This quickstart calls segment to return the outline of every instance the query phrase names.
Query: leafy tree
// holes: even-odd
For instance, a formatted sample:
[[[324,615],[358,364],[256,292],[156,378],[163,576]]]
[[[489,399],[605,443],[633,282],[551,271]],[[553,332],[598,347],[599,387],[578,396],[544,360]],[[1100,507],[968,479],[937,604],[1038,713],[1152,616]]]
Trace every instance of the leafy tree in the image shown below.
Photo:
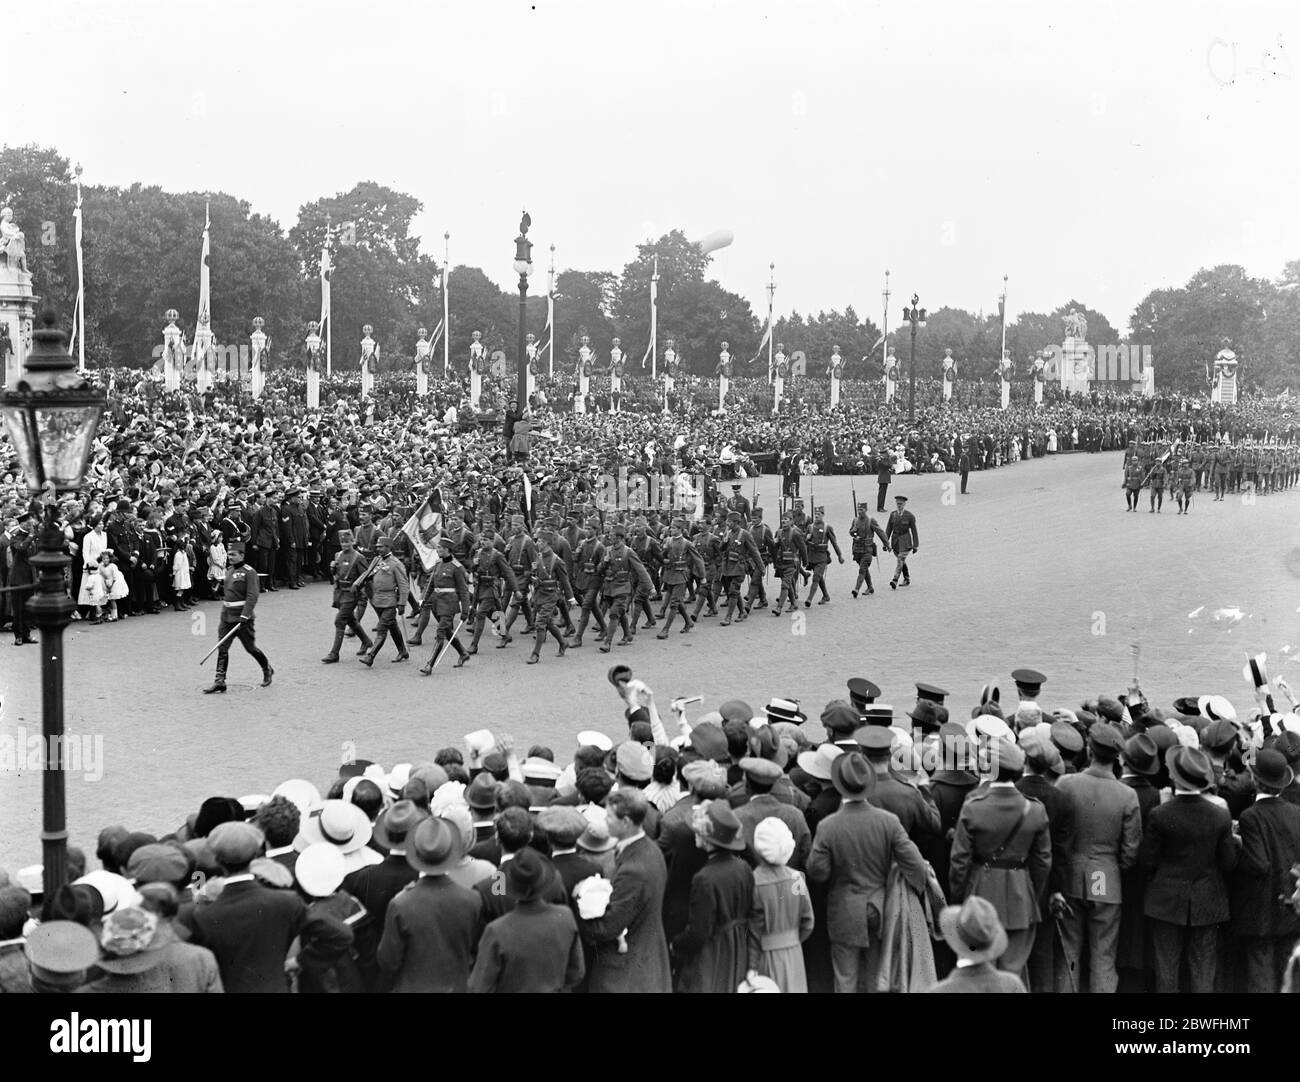
[[[591,337],[591,347],[602,361],[606,358],[610,340],[619,334],[613,315],[618,279],[610,272],[590,272],[567,270],[557,274],[555,312],[555,365],[557,370],[574,367],[581,334]]]

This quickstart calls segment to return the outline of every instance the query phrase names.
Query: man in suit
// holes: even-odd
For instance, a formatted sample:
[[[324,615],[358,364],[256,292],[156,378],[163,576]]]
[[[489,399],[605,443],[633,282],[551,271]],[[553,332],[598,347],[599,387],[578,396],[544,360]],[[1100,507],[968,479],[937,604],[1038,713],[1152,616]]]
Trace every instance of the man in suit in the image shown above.
[[[302,584],[303,562],[307,553],[309,538],[309,524],[307,515],[301,504],[301,491],[292,488],[279,509],[279,539],[285,577],[290,589],[299,589]]]
[[[1147,874],[1140,864],[1123,871],[1121,878],[1122,894],[1120,939],[1117,951],[1117,967],[1120,979],[1119,991],[1150,992],[1152,971],[1148,960],[1152,957],[1150,926],[1143,909]],[[1160,804],[1160,796],[1151,779],[1159,772],[1161,764],[1159,749],[1153,737],[1144,732],[1128,738],[1123,752],[1121,782],[1133,790],[1138,797],[1142,828],[1145,833],[1150,812]]]
[[[657,842],[667,866],[663,911],[663,920],[666,938],[670,940],[686,928],[689,918],[689,901],[692,878],[705,864],[708,854],[694,842],[693,818],[697,807],[709,800],[725,797],[727,793],[727,774],[722,766],[708,759],[699,759],[686,764],[681,771],[689,794],[662,815]]]
[[[439,818],[426,818],[407,835],[406,859],[420,877],[397,894],[389,904],[376,957],[379,968],[392,976],[394,992],[466,992],[472,959],[483,926],[480,895],[450,880],[446,873],[462,859],[460,834],[449,821]]]
[[[842,796],[841,809],[819,823],[807,869],[809,880],[828,883],[827,923],[836,993],[854,993],[864,989],[875,991],[879,964],[885,887],[891,867],[896,861],[913,889],[922,890],[928,878],[928,868],[916,846],[908,838],[897,817],[868,803],[876,777],[862,754],[850,752],[836,757],[831,766],[832,783]]]
[[[785,777],[781,767],[769,758],[745,757],[738,764],[744,775],[745,800],[734,808],[742,827],[746,843],[752,848],[755,830],[763,819],[771,817],[778,818],[790,829],[796,846],[787,866],[802,871],[811,848],[812,838],[805,816],[791,804],[780,800],[773,794],[773,787]]]
[[[1300,809],[1279,796],[1294,780],[1294,771],[1281,751],[1269,747],[1258,752],[1251,770],[1258,792],[1255,802],[1240,817],[1241,852],[1232,904],[1234,934],[1242,941],[1248,992],[1276,992],[1280,989],[1282,973],[1300,935],[1300,915],[1284,900],[1292,891],[1291,869],[1300,862]]]
[[[1007,948],[1007,934],[1000,924],[996,908],[979,894],[972,894],[959,906],[949,906],[940,911],[939,920],[941,932],[958,959],[951,975],[927,989],[928,993],[1024,993],[1026,989],[1018,976],[994,966]]]
[[[293,940],[306,931],[324,956],[349,949],[354,938],[351,929],[334,918],[311,914],[296,892],[266,887],[255,880],[249,865],[263,851],[264,839],[260,829],[239,820],[218,824],[206,837],[214,858],[227,874],[220,895],[210,904],[196,907],[190,914],[191,941],[212,951],[217,960],[224,990],[233,993],[281,993],[290,991],[283,966]]]
[[[884,513],[888,489],[892,479],[892,469],[888,455],[882,454],[877,457],[877,481],[878,485],[877,502],[877,513]]]
[[[950,858],[950,895],[956,900],[979,894],[992,903],[1008,939],[1008,948],[998,961],[999,968],[1023,977],[1041,917],[1039,901],[1046,891],[1051,865],[1051,843],[1047,811],[1039,802],[1022,794],[1016,787],[1023,774],[1026,757],[1019,745],[1004,737],[992,742],[993,779],[986,787],[970,795],[961,808]]]
[[[585,973],[583,950],[573,911],[566,905],[548,904],[545,897],[558,878],[548,860],[531,848],[521,849],[505,867],[505,889],[512,909],[487,925],[478,948],[477,957],[467,990],[476,993],[555,993],[572,989],[580,983]]]
[[[1051,846],[1051,864],[1046,887],[1039,895],[1040,916],[1048,914],[1049,895],[1062,893],[1065,882],[1065,871],[1073,839],[1073,813],[1070,799],[1056,788],[1056,780],[1065,772],[1062,757],[1050,737],[1050,726],[1042,725],[1021,731],[1019,740],[1026,756],[1025,773],[1015,785],[1022,794],[1042,803],[1047,813]],[[1047,933],[1036,935],[1027,966],[1028,986],[1031,992],[1041,993],[1054,992],[1056,985],[1055,977],[1060,948],[1054,927],[1049,925]]]
[[[19,646],[34,643],[25,606],[33,591],[35,582],[35,574],[30,562],[31,557],[36,554],[38,523],[36,514],[29,510],[19,515],[17,527],[11,535],[7,558],[9,564],[7,582],[9,589],[8,596],[14,636],[14,645]]]
[[[255,569],[260,577],[266,577],[265,589],[269,592],[273,592],[277,589],[275,579],[280,540],[279,509],[274,499],[277,494],[274,490],[256,510],[252,527],[252,540],[255,547]]]
[[[649,804],[639,792],[618,789],[605,800],[609,835],[616,839],[612,895],[603,916],[581,921],[582,938],[593,945],[594,955],[589,992],[646,992],[667,993],[671,991],[670,961],[663,921],[663,901],[667,875],[664,859],[657,846],[646,835],[643,826]]]
[[[1052,895],[1049,903],[1054,915],[1059,914],[1066,965],[1058,975],[1057,991],[1079,990],[1079,965],[1085,933],[1090,945],[1090,985],[1092,992],[1114,992],[1117,988],[1116,958],[1122,899],[1121,872],[1136,863],[1143,835],[1137,794],[1114,777],[1113,766],[1125,743],[1120,732],[1108,723],[1097,722],[1088,733],[1089,765],[1079,773],[1066,775],[1057,782],[1057,790],[1069,796],[1075,828],[1061,892]]]
[[[572,806],[550,805],[538,812],[536,817],[537,827],[543,832],[550,847],[550,859],[561,884],[562,891],[567,902],[572,906],[574,887],[584,879],[600,874],[599,866],[578,852],[576,845],[578,838],[586,831],[587,823],[582,813]]]
[[[528,809],[521,807],[506,807],[496,817],[496,838],[500,847],[497,871],[474,885],[474,889],[481,897],[484,923],[493,921],[511,910],[515,904],[515,898],[507,889],[506,868],[513,860],[530,845],[533,837],[533,822]],[[537,887],[541,900],[550,904],[565,904],[568,900],[564,892],[563,882],[550,866],[550,861],[543,857],[547,865],[546,880]]]
[[[885,530],[889,545],[896,558],[896,568],[890,583],[891,588],[897,589],[901,575],[903,586],[910,585],[910,574],[907,564],[907,556],[920,549],[915,516],[906,509],[907,496],[895,496],[896,508],[890,515]]]
[[[356,929],[356,950],[358,967],[369,991],[387,991],[387,981],[382,979],[375,959],[390,903],[408,885],[417,879],[419,873],[406,859],[406,842],[411,833],[429,814],[409,800],[402,799],[377,816],[372,839],[388,851],[382,863],[368,865],[349,874],[343,881],[343,888],[365,907],[367,915]]]
[[[931,851],[940,836],[940,812],[928,791],[904,780],[891,770],[891,753],[895,734],[891,728],[878,724],[868,724],[856,730],[855,739],[875,775],[874,785],[869,801],[874,806],[890,812],[898,817],[909,839],[924,853]]]
[[[1177,745],[1169,749],[1165,760],[1175,791],[1174,799],[1151,810],[1140,853],[1141,864],[1151,874],[1144,901],[1144,914],[1151,920],[1157,993],[1177,993],[1182,963],[1187,960],[1191,992],[1208,993],[1215,991],[1218,927],[1230,918],[1226,878],[1237,866],[1241,844],[1232,831],[1232,819],[1227,809],[1202,797],[1214,784],[1213,766],[1208,755],[1200,749]]]

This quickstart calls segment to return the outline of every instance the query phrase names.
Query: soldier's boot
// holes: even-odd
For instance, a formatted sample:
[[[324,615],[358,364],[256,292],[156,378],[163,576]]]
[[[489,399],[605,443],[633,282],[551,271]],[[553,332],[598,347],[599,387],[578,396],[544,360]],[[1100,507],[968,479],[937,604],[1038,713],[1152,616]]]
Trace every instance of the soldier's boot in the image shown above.
[[[535,615],[530,603],[526,599],[521,603],[520,607],[525,619],[525,623],[524,634],[532,634],[535,630]]]
[[[818,605],[830,603],[831,599],[823,577],[818,583],[823,597],[819,600]]]
[[[704,591],[699,591],[697,594],[694,611],[691,618],[698,620],[704,607],[706,600],[706,595]]]
[[[696,621],[687,612],[685,606],[681,606],[680,610],[684,623],[679,634],[688,634],[693,627]]]
[[[387,630],[381,628],[369,649],[360,658],[361,663],[368,667],[372,666],[379,651],[387,640],[388,636]]]
[[[453,666],[455,668],[463,667],[468,661],[470,657],[469,651],[460,643],[458,639],[452,638],[451,643],[452,647],[456,650],[458,656],[456,661]]]
[[[478,615],[475,620],[474,630],[471,642],[467,652],[471,655],[477,654],[478,649],[478,645],[485,626],[485,617],[482,615]]]
[[[422,639],[423,631],[427,628],[430,618],[430,611],[421,608],[415,633],[407,642],[409,646],[418,646],[422,645]]]
[[[866,593],[869,595],[874,594],[874,590],[871,577],[869,570],[865,575]]]
[[[656,637],[661,640],[667,638],[672,624],[676,615],[676,610],[665,614],[662,630],[658,633]]]
[[[338,663],[340,651],[344,637],[344,630],[336,628],[333,645],[331,649],[326,656],[321,659],[323,663],[329,664]]]
[[[433,652],[428,661],[419,671],[424,676],[430,675],[446,645],[446,640],[440,631],[435,640]]]
[[[656,626],[656,622],[649,598],[643,596],[639,602],[639,611],[644,611],[646,618],[645,627],[648,629]]]
[[[626,614],[620,616],[619,621],[619,627],[623,632],[623,636],[618,645],[623,646],[633,644],[635,633],[635,617],[629,622]],[[611,623],[609,640],[612,640],[614,628]]]
[[[392,659],[393,663],[401,662],[409,659],[409,654],[406,643],[404,639],[400,625],[396,625],[391,632],[391,636],[397,647],[398,651],[398,656]]]
[[[228,663],[228,654],[225,657],[219,656],[212,686],[204,689],[204,694],[226,693],[226,678]]]
[[[563,657],[568,647],[568,643],[556,625],[553,622],[548,629],[548,633],[555,638],[558,645],[557,657]]]
[[[732,623],[732,619],[736,604],[736,597],[731,594],[728,598],[726,613],[724,619],[720,621],[720,626],[728,626]]]

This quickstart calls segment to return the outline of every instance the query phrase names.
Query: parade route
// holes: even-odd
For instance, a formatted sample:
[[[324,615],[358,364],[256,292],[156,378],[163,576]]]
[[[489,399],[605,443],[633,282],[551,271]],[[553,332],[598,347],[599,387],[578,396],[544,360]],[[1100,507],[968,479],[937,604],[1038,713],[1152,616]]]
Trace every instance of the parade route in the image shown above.
[[[910,589],[889,590],[892,557],[874,572],[876,594],[854,601],[850,548],[851,486],[875,507],[874,477],[805,478],[802,495],[824,506],[847,560],[827,573],[833,602],[774,618],[768,610],[725,629],[706,617],[690,635],[639,633],[635,645],[602,655],[591,632],[583,648],[558,659],[550,641],[538,666],[525,666],[531,642],[520,636],[504,651],[486,634],[478,655],[458,671],[445,658],[429,679],[417,673],[430,648],[415,649],[409,662],[393,666],[391,644],[369,670],[357,663],[351,638],[341,664],[321,665],[331,637],[330,589],[324,583],[265,596],[257,609],[258,640],[275,666],[274,685],[261,690],[259,669],[238,646],[231,653],[230,695],[203,696],[214,665],[197,662],[216,643],[217,604],[91,627],[73,623],[66,634],[67,734],[103,751],[97,781],[73,771],[67,778],[69,841],[93,854],[96,832],[110,822],[159,834],[175,829],[208,796],[268,792],[283,779],[305,776],[323,787],[347,754],[380,762],[427,759],[477,727],[509,732],[523,753],[533,743],[549,744],[567,762],[577,730],[594,728],[622,737],[622,708],[604,678],[610,664],[626,663],[654,689],[665,717],[671,697],[704,694],[691,716],[738,696],[758,709],[773,695],[801,699],[812,737],[821,738],[817,715],[853,675],[875,679],[900,719],[915,700],[914,680],[943,682],[954,718],[964,718],[990,679],[1014,700],[1010,669],[1028,665],[1048,674],[1044,704],[1072,706],[1099,692],[1120,693],[1115,673],[1132,674],[1135,642],[1142,687],[1155,702],[1211,691],[1228,693],[1244,717],[1252,699],[1240,672],[1248,653],[1268,652],[1270,671],[1300,687],[1299,498],[1295,490],[1246,502],[1197,494],[1190,517],[1179,517],[1170,498],[1161,514],[1125,513],[1119,454],[1058,456],[971,475],[969,495],[958,495],[955,474],[896,478],[890,493],[907,494],[921,537]],[[41,780],[18,739],[40,735],[40,649],[0,645],[0,738],[16,760],[0,768],[0,867],[12,868],[40,860]],[[776,527],[780,478],[766,476],[757,485],[768,524]]]

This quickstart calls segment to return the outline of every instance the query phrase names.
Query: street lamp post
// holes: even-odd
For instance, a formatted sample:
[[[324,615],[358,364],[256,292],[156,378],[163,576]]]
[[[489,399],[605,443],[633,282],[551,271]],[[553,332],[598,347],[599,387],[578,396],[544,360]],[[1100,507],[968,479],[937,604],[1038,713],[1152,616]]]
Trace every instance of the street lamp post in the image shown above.
[[[72,561],[64,552],[64,537],[57,524],[56,494],[80,489],[106,402],[104,395],[87,383],[67,349],[68,336],[56,328],[56,314],[49,308],[41,311],[21,380],[15,388],[0,393],[0,410],[11,442],[20,459],[29,493],[45,500],[38,552],[30,561],[39,576],[34,594],[26,603],[33,624],[41,630],[42,702],[42,734],[46,757],[43,774],[43,891],[48,900],[67,879],[66,797],[63,754],[64,716],[64,681],[63,634],[76,608],[64,585],[64,571]]]
[[[915,420],[916,350],[916,338],[918,329],[926,326],[926,310],[918,307],[919,297],[915,292],[911,299],[911,306],[903,309],[904,318],[911,326],[911,348],[909,368],[909,394],[908,398],[909,412],[909,422]]]
[[[532,269],[531,253],[532,243],[526,237],[532,221],[525,209],[521,218],[520,233],[516,240],[516,252],[513,268],[519,276],[519,307],[517,385],[516,405],[518,414],[522,417],[527,409],[527,375],[528,361],[526,349],[526,309],[528,290],[528,279]]]

